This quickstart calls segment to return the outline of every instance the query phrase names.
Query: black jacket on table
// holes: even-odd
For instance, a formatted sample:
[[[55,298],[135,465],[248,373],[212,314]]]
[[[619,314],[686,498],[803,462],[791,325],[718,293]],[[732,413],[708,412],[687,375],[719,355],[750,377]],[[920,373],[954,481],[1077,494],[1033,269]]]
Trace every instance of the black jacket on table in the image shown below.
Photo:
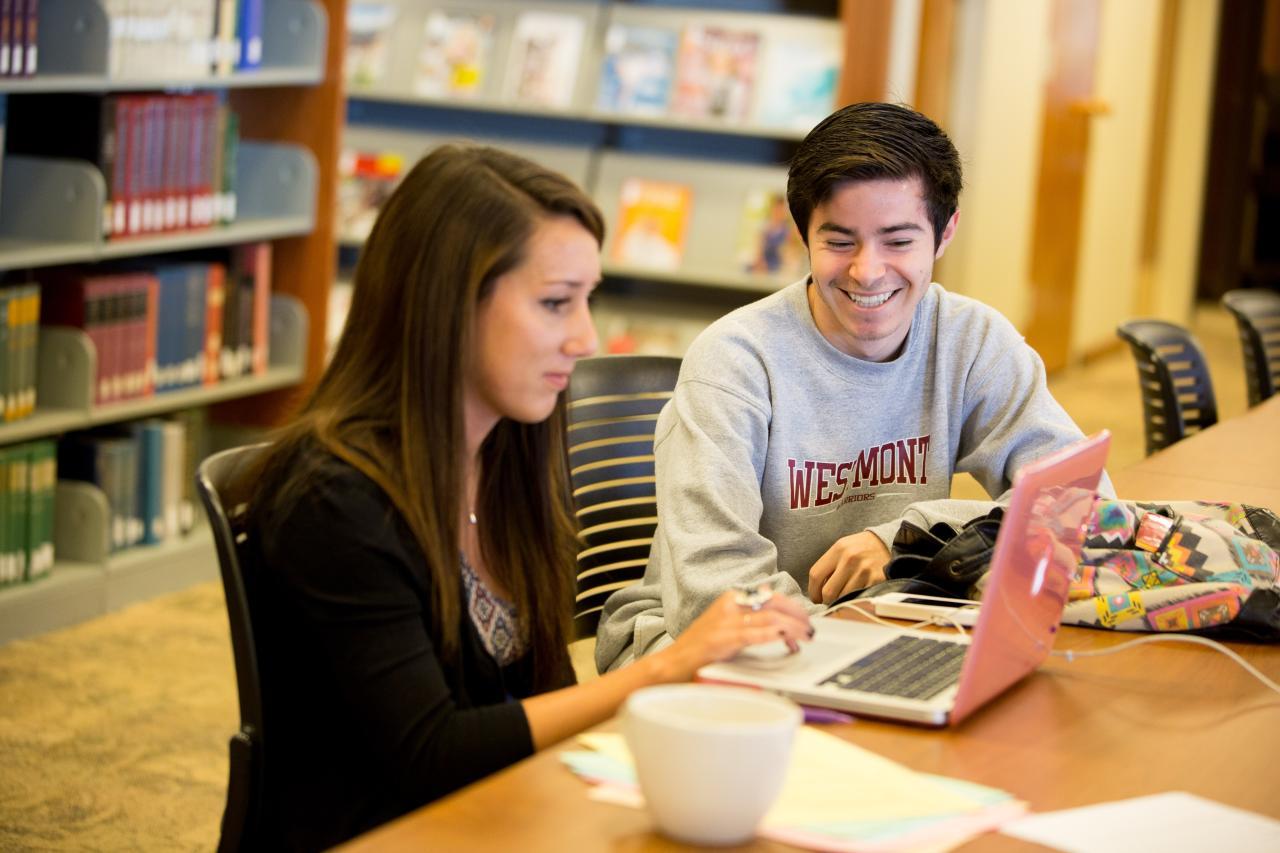
[[[532,693],[528,656],[503,669],[490,657],[469,617],[463,621],[459,659],[450,665],[437,656],[430,607],[432,582],[423,555],[403,519],[382,490],[364,475],[330,454],[321,453],[315,479],[292,507],[273,518],[252,517],[246,569],[263,687],[265,762],[264,799],[266,839],[272,848],[321,849],[350,838],[532,754],[534,744],[523,708],[516,700]]]

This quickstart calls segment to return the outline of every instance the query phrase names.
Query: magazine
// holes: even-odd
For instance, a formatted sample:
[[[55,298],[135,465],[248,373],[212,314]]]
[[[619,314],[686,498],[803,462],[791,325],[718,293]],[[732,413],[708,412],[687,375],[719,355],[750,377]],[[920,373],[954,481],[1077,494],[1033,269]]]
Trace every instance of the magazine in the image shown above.
[[[739,269],[747,273],[789,281],[803,274],[807,261],[807,254],[799,233],[791,217],[784,192],[778,190],[757,188],[749,191],[745,198],[736,255]]]
[[[677,33],[671,30],[658,27],[626,25],[614,23],[607,30],[597,107],[605,111],[642,114],[664,114],[668,108],[672,84],[677,44]]]
[[[517,19],[514,30],[504,92],[506,98],[517,103],[556,107],[569,107],[572,102],[585,33],[584,17],[568,13],[544,12],[523,12]]]
[[[396,5],[384,2],[368,2],[364,0],[354,0],[347,10],[347,45],[344,61],[344,69],[346,80],[351,87],[358,88],[376,85],[385,77],[387,69],[391,31],[396,15]]]
[[[680,47],[672,112],[685,117],[744,122],[750,116],[752,95],[756,74],[759,33],[748,30],[732,30],[721,27],[692,25],[685,28]]]
[[[496,20],[493,14],[432,10],[426,16],[414,83],[414,91],[419,95],[441,97],[473,98],[480,94],[490,62],[490,54]]]
[[[764,125],[807,131],[833,111],[835,103],[836,90],[841,59],[839,47],[772,40],[767,51],[766,73],[762,77],[758,99],[757,122]]]
[[[335,230],[343,242],[363,242],[367,239],[382,205],[390,196],[402,176],[404,165],[403,157],[397,153],[344,150],[339,159],[339,178]]]
[[[692,189],[683,184],[639,178],[628,178],[622,183],[617,231],[612,254],[613,261],[622,264],[669,270],[677,269],[681,263],[692,202]]]

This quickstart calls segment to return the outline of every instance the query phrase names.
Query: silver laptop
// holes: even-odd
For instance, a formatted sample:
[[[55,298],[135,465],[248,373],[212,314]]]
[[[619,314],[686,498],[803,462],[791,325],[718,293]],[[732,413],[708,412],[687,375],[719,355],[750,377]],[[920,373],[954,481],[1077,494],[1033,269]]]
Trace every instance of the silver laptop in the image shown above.
[[[1016,474],[1012,494],[998,535],[976,625],[970,634],[893,628],[834,616],[814,617],[815,637],[796,654],[781,654],[768,647],[747,650],[730,661],[700,668],[699,681],[749,685],[780,693],[802,703],[895,720],[939,726],[958,722],[1032,671],[1049,655],[1067,598],[1069,585],[1076,567],[1111,437],[1106,430],[1024,467]]]

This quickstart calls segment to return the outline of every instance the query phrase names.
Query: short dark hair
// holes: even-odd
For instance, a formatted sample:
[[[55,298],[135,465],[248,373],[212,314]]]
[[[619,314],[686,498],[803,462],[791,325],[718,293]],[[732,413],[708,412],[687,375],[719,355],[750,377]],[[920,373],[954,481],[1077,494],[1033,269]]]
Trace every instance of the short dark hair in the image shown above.
[[[815,126],[801,143],[789,166],[787,200],[793,218],[807,246],[809,222],[814,208],[827,201],[838,186],[847,181],[920,178],[927,212],[934,231],[935,247],[940,244],[943,230],[956,210],[962,185],[962,172],[958,152],[944,131],[933,120],[903,105],[871,102],[846,105]]]

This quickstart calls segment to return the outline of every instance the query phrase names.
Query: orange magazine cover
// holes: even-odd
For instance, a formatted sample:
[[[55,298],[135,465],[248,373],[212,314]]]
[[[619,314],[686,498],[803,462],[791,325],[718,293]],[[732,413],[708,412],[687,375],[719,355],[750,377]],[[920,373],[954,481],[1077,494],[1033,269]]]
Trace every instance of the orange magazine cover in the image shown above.
[[[692,205],[692,190],[685,184],[640,178],[628,178],[622,183],[617,229],[611,258],[615,263],[661,269],[672,270],[681,266],[687,227]]]

